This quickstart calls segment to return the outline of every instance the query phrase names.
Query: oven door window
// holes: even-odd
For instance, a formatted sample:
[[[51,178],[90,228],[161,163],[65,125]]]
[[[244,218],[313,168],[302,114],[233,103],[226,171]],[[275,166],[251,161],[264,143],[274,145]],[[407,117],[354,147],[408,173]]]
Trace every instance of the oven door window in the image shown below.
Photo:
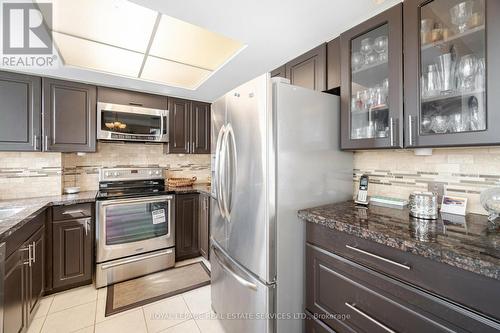
[[[121,112],[103,110],[101,113],[101,130],[109,131],[127,134],[144,135],[161,135],[162,131],[161,116]]]
[[[153,203],[143,203],[123,204],[108,206],[105,211],[106,245],[114,245],[140,241],[155,238],[169,234],[169,229],[168,202],[155,202]]]

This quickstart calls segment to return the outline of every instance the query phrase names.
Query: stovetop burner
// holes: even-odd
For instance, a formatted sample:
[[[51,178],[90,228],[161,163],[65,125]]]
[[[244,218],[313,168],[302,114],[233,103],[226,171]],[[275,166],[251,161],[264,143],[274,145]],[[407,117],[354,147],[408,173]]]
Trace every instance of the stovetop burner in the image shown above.
[[[99,179],[99,189],[96,199],[101,200],[123,198],[130,198],[170,194],[174,192],[165,190],[165,182],[163,176],[163,168],[104,168],[100,170]]]

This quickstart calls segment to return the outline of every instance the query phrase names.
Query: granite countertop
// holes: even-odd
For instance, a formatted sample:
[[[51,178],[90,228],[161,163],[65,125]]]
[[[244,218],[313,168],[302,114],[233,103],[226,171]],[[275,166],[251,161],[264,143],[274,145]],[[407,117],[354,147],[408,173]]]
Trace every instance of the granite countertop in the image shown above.
[[[446,215],[432,222],[411,218],[407,209],[396,209],[370,205],[368,209],[357,206],[351,201],[301,210],[297,213],[300,218],[312,223],[316,223],[331,229],[339,231],[417,255],[495,279],[500,280],[500,228],[492,226],[485,215],[469,214],[465,217]]]
[[[66,205],[91,202],[95,201],[96,191],[88,191],[75,194],[70,194],[33,198],[8,200],[0,201],[0,209],[13,208],[20,209],[17,213],[6,218],[0,218],[0,241],[1,241],[33,219],[36,215],[43,211],[47,207],[55,205]]]
[[[97,191],[87,191],[74,194],[60,195],[43,197],[20,199],[6,200],[0,201],[0,210],[9,208],[20,209],[17,213],[6,218],[0,218],[0,242],[30,221],[41,212],[48,207],[58,205],[68,205],[82,203],[94,202],[96,197]],[[191,187],[167,188],[168,191],[172,191],[176,194],[192,193],[211,194],[210,185],[204,184],[195,185]]]

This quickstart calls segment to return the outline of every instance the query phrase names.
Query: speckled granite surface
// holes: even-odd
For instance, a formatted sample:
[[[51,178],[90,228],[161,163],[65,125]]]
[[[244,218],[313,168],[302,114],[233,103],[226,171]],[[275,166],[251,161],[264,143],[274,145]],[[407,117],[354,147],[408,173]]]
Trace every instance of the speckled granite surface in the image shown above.
[[[47,207],[57,205],[68,205],[81,203],[94,202],[97,192],[95,191],[89,191],[85,192],[81,192],[77,194],[53,196],[35,198],[8,200],[0,201],[0,213],[1,215],[1,210],[9,208],[19,209],[19,211],[13,215],[5,218],[0,217],[0,242],[7,237],[30,221]],[[173,188],[168,188],[168,191],[175,192],[175,194],[197,193],[210,195],[210,185],[195,185],[191,187]]]
[[[0,241],[1,241],[33,219],[38,214],[48,207],[55,205],[66,205],[90,202],[95,201],[96,191],[88,191],[70,195],[64,195],[43,197],[35,198],[21,199],[0,201],[0,210],[8,208],[15,208],[20,210],[17,213],[6,218],[0,218]]]
[[[375,206],[371,205],[368,209],[358,207],[350,201],[301,210],[297,213],[299,217],[309,222],[318,224],[365,239],[369,240],[420,256],[492,278],[500,280],[500,228],[492,228],[485,215],[470,214],[462,220],[449,221],[446,216],[433,222],[411,218],[407,209],[401,210]]]

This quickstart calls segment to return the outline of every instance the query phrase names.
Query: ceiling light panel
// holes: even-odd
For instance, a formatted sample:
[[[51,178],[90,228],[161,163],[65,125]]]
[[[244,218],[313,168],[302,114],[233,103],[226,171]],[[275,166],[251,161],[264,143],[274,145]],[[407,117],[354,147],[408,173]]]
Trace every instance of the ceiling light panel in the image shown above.
[[[212,72],[210,71],[162,59],[155,57],[149,56],[146,61],[140,78],[165,84],[195,90]]]
[[[146,52],[147,47],[158,15],[157,12],[125,0],[52,0],[54,17],[53,24],[53,30],[59,32],[112,45],[139,52]]]
[[[127,76],[137,77],[139,73],[144,56],[143,54],[125,50],[119,48],[90,41],[54,32],[53,37],[57,45],[66,65],[100,71]]]
[[[214,70],[218,68],[222,65],[242,48],[243,44],[234,40],[183,21],[163,14],[149,54],[159,57],[210,70]]]

